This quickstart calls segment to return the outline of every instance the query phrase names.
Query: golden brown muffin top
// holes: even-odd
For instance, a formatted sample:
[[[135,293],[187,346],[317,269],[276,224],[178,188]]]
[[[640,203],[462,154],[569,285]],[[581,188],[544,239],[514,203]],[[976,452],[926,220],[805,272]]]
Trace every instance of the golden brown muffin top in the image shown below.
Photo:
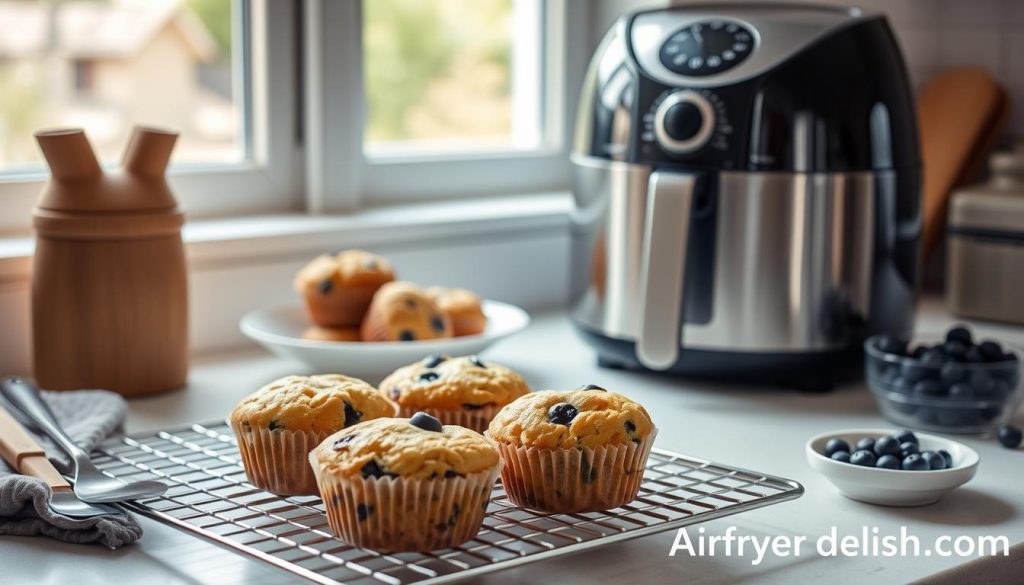
[[[426,289],[427,295],[431,297],[442,311],[451,315],[462,314],[482,314],[482,301],[478,295],[466,289],[458,288],[430,287]]]
[[[641,405],[622,395],[588,386],[595,389],[581,389],[569,391],[543,391],[530,393],[514,401],[500,410],[489,426],[488,432],[495,440],[512,444],[546,449],[565,448],[581,446],[591,448],[607,445],[617,445],[641,441],[655,429],[649,415]]]
[[[423,360],[396,370],[380,384],[381,393],[404,407],[427,409],[432,408],[448,410],[474,410],[489,406],[502,406],[529,392],[529,387],[523,378],[513,370],[490,361],[485,361],[476,356],[453,357],[445,356],[429,356]]]
[[[390,282],[381,287],[374,296],[369,309],[363,332],[363,340],[370,340],[374,338],[369,329],[372,324],[379,323],[385,328],[388,340],[401,341],[410,341],[452,337],[452,328],[450,320],[425,293],[423,289],[414,283],[404,282]]]
[[[321,255],[313,260],[299,271],[295,280],[295,288],[300,292],[308,292],[316,289],[322,293],[329,292],[333,287],[362,286],[378,286],[394,280],[395,272],[390,262],[383,257],[358,249],[341,251],[335,255]]]
[[[490,442],[478,433],[460,426],[443,425],[430,417],[440,431],[421,428],[411,423],[415,419],[395,418],[381,418],[364,422],[331,435],[310,453],[310,462],[324,473],[337,477],[395,477],[425,479],[449,479],[494,469],[499,463],[499,454]]]
[[[374,387],[362,380],[338,374],[308,376],[288,376],[272,382],[241,401],[230,415],[232,423],[242,427],[265,427],[272,431],[279,429],[320,433],[331,433],[362,421],[395,414],[394,405],[382,397]]]

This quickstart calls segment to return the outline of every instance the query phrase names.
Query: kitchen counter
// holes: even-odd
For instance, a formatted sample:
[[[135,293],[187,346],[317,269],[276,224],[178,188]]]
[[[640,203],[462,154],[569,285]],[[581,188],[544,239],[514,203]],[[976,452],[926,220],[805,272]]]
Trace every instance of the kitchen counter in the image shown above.
[[[1020,481],[1024,452],[1004,450],[992,439],[969,437],[962,440],[981,454],[982,462],[976,479],[932,506],[908,509],[876,507],[846,499],[804,463],[804,442],[813,434],[848,427],[887,427],[863,383],[851,384],[824,394],[806,394],[782,389],[701,382],[596,368],[592,352],[574,335],[563,313],[538,314],[528,331],[495,347],[485,355],[522,372],[536,389],[573,387],[590,382],[628,394],[647,406],[660,430],[656,446],[801,481],[807,491],[801,499],[702,524],[708,535],[722,534],[733,525],[738,535],[806,535],[810,543],[799,558],[767,555],[761,565],[752,565],[753,556],[667,556],[676,536],[674,531],[501,572],[474,582],[505,583],[569,582],[578,583],[636,582],[641,583],[832,583],[900,583],[919,580],[959,566],[949,582],[967,582],[966,575],[992,582],[1021,575],[1024,550],[1024,496]],[[112,553],[97,547],[65,545],[43,538],[2,538],[0,583],[103,584],[116,581],[177,584],[282,583],[289,575],[144,518],[145,536],[138,544]],[[131,401],[127,431],[139,432],[224,417],[239,399],[273,378],[303,371],[302,367],[255,350],[244,353],[206,357],[195,362],[187,389],[161,396]],[[887,558],[868,556],[826,558],[815,554],[813,542],[835,526],[841,535],[878,527],[881,534],[897,534],[903,525],[926,546],[942,535],[1005,535],[1015,548],[1009,558],[986,559],[967,565],[974,558],[948,557]],[[937,300],[929,300],[919,310],[919,331],[941,331],[951,322]],[[975,332],[1024,345],[1024,329],[975,323]],[[696,525],[688,530],[692,539],[698,535]]]

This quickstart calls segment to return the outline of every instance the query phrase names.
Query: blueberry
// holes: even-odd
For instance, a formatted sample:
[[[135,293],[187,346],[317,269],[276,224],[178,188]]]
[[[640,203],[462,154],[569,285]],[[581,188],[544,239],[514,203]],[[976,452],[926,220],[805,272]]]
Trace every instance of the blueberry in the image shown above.
[[[969,346],[973,343],[971,332],[965,325],[957,325],[949,330],[946,335],[946,341],[957,341]]]
[[[592,390],[601,391],[607,391],[604,388],[593,384],[587,384],[578,388],[578,390],[583,391],[588,391]]]
[[[978,346],[971,346],[966,353],[964,357],[965,362],[972,363],[981,363],[985,361],[982,355]]]
[[[569,425],[572,421],[579,413],[578,408],[571,404],[562,402],[552,405],[548,411],[548,419],[550,423],[565,425]]]
[[[943,458],[946,464],[946,468],[953,468],[953,460],[952,456],[948,451],[944,450],[939,450],[938,452]]]
[[[405,301],[405,305],[410,309],[414,310],[418,307],[416,299],[412,298],[406,298]]]
[[[900,444],[895,437],[888,435],[877,439],[874,445],[874,453],[879,456],[886,455],[900,455]]]
[[[944,457],[940,454],[931,450],[920,453],[921,458],[927,463],[930,470],[941,470],[946,468],[946,463]]]
[[[912,454],[903,459],[901,463],[901,469],[909,471],[924,471],[929,470],[929,465],[922,457],[920,454]]]
[[[971,373],[969,377],[968,382],[973,388],[976,395],[983,398],[993,396],[995,389],[995,382],[991,375],[986,370],[976,370]]]
[[[364,260],[363,264],[366,269],[371,270],[375,270],[378,266],[378,262],[373,258]]]
[[[438,419],[424,412],[417,412],[411,417],[409,421],[411,425],[427,431],[436,432],[443,432],[443,425]]]
[[[931,348],[924,352],[919,359],[922,364],[932,366],[938,366],[948,361],[946,353],[940,348]]]
[[[920,452],[919,447],[917,443],[907,441],[900,444],[900,451],[901,456],[905,458],[906,456]]]
[[[347,427],[357,423],[361,420],[363,413],[355,409],[348,401],[344,401],[344,427]]]
[[[328,279],[323,279],[318,285],[319,293],[326,294],[330,293],[334,286],[333,280]]]
[[[884,455],[877,459],[875,466],[878,468],[897,470],[900,468],[900,459],[892,455]]]
[[[347,448],[350,443],[358,436],[358,432],[353,434],[347,435],[338,439],[333,443],[333,447],[335,450],[339,450]]]
[[[444,476],[445,479],[452,479],[458,477],[464,477],[464,475],[457,472],[453,469],[449,469],[445,471]]]
[[[870,467],[874,467],[877,458],[873,452],[866,450],[859,450],[850,455],[850,463],[861,466]]]
[[[912,431],[904,429],[899,432],[895,436],[898,442],[902,444],[902,443],[911,442],[918,446],[919,441],[915,434]]]
[[[423,359],[422,365],[427,368],[435,368],[447,359],[445,356],[433,355],[427,357]]]
[[[433,316],[431,319],[431,324],[433,329],[437,332],[441,332],[445,331],[445,323],[443,319],[439,316]]]
[[[273,431],[284,428],[284,425],[280,423],[277,419],[272,419],[268,424],[268,430]]]
[[[462,403],[462,408],[466,410],[479,410],[484,408],[488,406],[493,406],[496,404],[493,402],[488,402],[484,403]]]
[[[831,459],[837,461],[845,463],[850,463],[851,457],[849,452],[845,451],[837,451],[830,456]]]
[[[418,383],[427,383],[432,382],[437,380],[441,377],[437,372],[432,371],[428,371],[420,374],[417,379]]]
[[[415,341],[415,333],[410,330],[402,330],[399,335],[399,339],[402,341]]]
[[[963,361],[970,346],[962,342],[955,340],[949,340],[944,343],[943,350],[946,356],[957,361]]]
[[[913,387],[913,395],[924,398],[934,398],[942,395],[943,391],[941,384],[937,380],[926,379],[915,383]]]
[[[365,521],[374,510],[374,506],[360,503],[357,507],[356,513],[359,522]]]
[[[1000,443],[1006,448],[1015,449],[1019,447],[1022,441],[1022,431],[1018,428],[1008,425],[1000,428],[997,434],[997,437]]]
[[[968,372],[966,368],[957,362],[948,362],[941,367],[940,374],[940,379],[942,383],[948,387],[965,380],[967,376]]]
[[[386,476],[389,477],[397,477],[397,474],[385,472],[379,463],[374,459],[363,465],[360,471],[363,478],[381,478]]]
[[[910,353],[911,357],[919,358],[926,352],[928,348],[923,345],[919,345]]]
[[[954,400],[970,400],[975,398],[975,393],[973,387],[965,383],[956,383],[949,390],[949,397]]]
[[[929,368],[923,366],[913,362],[908,361],[901,364],[901,376],[906,383],[912,385],[928,377],[929,373]]]
[[[859,440],[856,444],[856,450],[864,450],[873,451],[875,444],[875,439],[870,437],[866,437]]]
[[[483,369],[487,369],[487,365],[481,361],[479,357],[475,355],[468,357],[469,362],[476,367]]]
[[[986,362],[994,362],[1001,361],[1003,356],[1003,351],[1000,344],[991,340],[986,340],[979,344],[978,347],[980,353]]]
[[[828,441],[825,447],[825,455],[830,457],[834,453],[840,451],[850,451],[850,447],[846,440],[836,438]]]
[[[877,346],[880,351],[888,354],[901,355],[905,355],[907,350],[907,341],[894,336],[886,335],[881,335],[877,341]]]

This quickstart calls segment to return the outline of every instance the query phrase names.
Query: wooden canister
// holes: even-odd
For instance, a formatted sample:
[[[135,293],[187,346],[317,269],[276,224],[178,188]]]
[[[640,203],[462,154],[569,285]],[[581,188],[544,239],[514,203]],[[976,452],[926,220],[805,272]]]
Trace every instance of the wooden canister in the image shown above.
[[[178,133],[137,126],[126,149],[122,169],[104,173],[82,129],[43,131],[35,135],[52,173],[33,214],[36,242],[32,276],[34,375],[41,387],[58,390],[106,388],[128,396],[146,395],[181,387],[186,381],[188,362],[187,276],[181,233],[183,218],[164,176]]]

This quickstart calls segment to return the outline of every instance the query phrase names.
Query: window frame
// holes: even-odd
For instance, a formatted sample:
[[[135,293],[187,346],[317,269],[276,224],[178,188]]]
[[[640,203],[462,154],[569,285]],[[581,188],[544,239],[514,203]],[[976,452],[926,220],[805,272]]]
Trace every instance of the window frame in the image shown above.
[[[576,94],[586,68],[589,13],[587,0],[537,0],[541,3],[542,143],[533,149],[481,149],[476,152],[408,154],[371,157],[364,154],[363,139],[366,108],[363,71],[362,0],[306,0],[304,5],[305,107],[306,184],[308,207],[313,212],[345,212],[365,206],[547,191],[565,189],[569,182],[568,156]]]
[[[292,211],[301,209],[301,160],[297,131],[298,117],[296,92],[291,89],[297,87],[296,16],[293,3],[276,0],[233,0],[233,28],[246,33],[234,36],[233,65],[236,87],[241,87],[244,120],[241,141],[246,156],[240,163],[172,163],[167,176],[182,208],[192,217],[226,216],[266,212]],[[31,213],[49,173],[45,168],[38,171],[0,173],[0,233],[25,231],[31,220]]]

